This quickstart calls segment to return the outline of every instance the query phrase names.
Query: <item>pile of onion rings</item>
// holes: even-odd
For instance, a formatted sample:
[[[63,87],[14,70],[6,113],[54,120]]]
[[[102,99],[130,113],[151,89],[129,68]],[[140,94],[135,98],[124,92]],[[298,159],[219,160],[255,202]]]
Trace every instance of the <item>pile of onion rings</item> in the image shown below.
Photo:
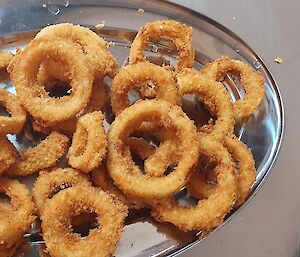
[[[69,256],[109,256],[113,254],[120,238],[128,212],[147,208],[155,221],[172,223],[183,231],[205,231],[205,235],[222,223],[227,214],[245,202],[256,179],[255,163],[251,150],[234,134],[235,124],[244,122],[256,112],[265,96],[263,76],[246,63],[223,56],[198,70],[193,70],[194,52],[192,45],[192,28],[171,20],[150,22],[139,30],[131,46],[128,63],[119,69],[116,59],[107,49],[109,44],[90,29],[67,23],[48,26],[40,31],[28,46],[14,54],[0,50],[0,69],[7,69],[16,91],[16,95],[0,88],[0,105],[8,114],[0,114],[0,192],[12,199],[8,202],[0,200],[0,256],[11,257],[22,243],[22,239],[37,215],[41,222],[42,232],[46,250],[52,257]],[[173,42],[178,52],[178,60],[176,68],[164,64],[152,63],[150,58],[146,58],[143,52],[152,41],[159,42],[167,39]],[[238,75],[245,92],[245,97],[235,102],[231,101],[223,81],[230,75]],[[204,116],[196,110],[192,115],[184,107],[185,95],[191,95],[202,104],[209,119],[194,119],[195,115]],[[20,151],[10,141],[8,134],[16,134],[17,139],[24,136],[33,146]],[[12,177],[37,176],[31,196],[26,187]],[[74,228],[85,223],[94,223],[85,239],[81,238]],[[176,194],[186,192],[186,197],[193,197],[194,205],[183,206],[177,201]],[[139,100],[132,101],[130,94],[137,90]],[[113,79],[110,86],[103,81],[106,75]],[[37,142],[32,139],[37,135],[42,139]]]
[[[234,173],[234,164],[227,149],[220,143],[209,137],[204,136],[199,138],[200,153],[210,158],[208,160],[217,162],[215,169],[218,184],[214,192],[206,199],[200,199],[196,206],[188,208],[180,207],[171,196],[161,200],[153,205],[152,216],[159,221],[167,221],[174,224],[183,230],[187,231],[192,230],[208,230],[217,226],[231,209],[235,202],[236,196],[236,183]],[[199,171],[196,166],[194,174],[197,174]],[[192,176],[191,181],[194,180]]]

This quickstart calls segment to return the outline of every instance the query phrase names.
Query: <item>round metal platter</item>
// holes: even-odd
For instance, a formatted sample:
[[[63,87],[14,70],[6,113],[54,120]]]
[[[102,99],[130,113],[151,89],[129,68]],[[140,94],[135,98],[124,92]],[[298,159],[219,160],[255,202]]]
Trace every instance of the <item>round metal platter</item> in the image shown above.
[[[163,1],[115,1],[77,1],[60,0],[42,3],[37,1],[9,1],[1,6],[0,17],[0,49],[15,51],[16,47],[24,47],[34,37],[35,33],[45,26],[56,23],[71,22],[95,29],[95,25],[105,21],[105,27],[95,31],[107,40],[116,43],[109,49],[117,58],[120,66],[126,62],[131,42],[135,36],[137,30],[147,22],[162,19],[173,19],[193,27],[193,44],[195,51],[195,69],[199,69],[206,63],[223,55],[227,55],[232,58],[241,60],[249,64],[264,75],[265,83],[266,97],[257,112],[244,124],[236,129],[236,133],[245,144],[251,149],[255,159],[257,171],[257,179],[247,200],[241,207],[230,214],[219,228],[226,223],[244,206],[249,202],[263,183],[271,169],[279,150],[283,135],[284,121],[283,106],[279,91],[273,78],[260,58],[249,46],[233,33],[218,23],[198,13],[180,6]],[[147,212],[138,212],[131,214],[126,224],[123,235],[119,243],[115,256],[172,256],[184,251],[200,242],[198,239],[199,233],[185,233],[168,224],[156,223]],[[176,51],[169,41],[163,40],[145,50],[147,55],[162,58],[176,65]],[[25,237],[29,247],[23,256],[40,256],[39,252],[45,250],[38,222]],[[233,101],[244,96],[238,79],[228,76],[224,83],[229,91]],[[20,151],[32,144],[24,139],[10,135],[10,138]],[[14,93],[14,87],[1,73],[0,86]],[[30,186],[35,178],[30,177],[22,180]],[[138,12],[138,8],[144,8],[144,13]],[[185,198],[184,192],[178,197]]]

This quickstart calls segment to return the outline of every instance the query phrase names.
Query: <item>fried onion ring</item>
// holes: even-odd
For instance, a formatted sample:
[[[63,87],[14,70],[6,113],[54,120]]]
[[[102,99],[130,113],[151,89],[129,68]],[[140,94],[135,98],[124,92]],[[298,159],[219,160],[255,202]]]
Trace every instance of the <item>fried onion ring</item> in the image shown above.
[[[38,77],[39,84],[43,85],[51,91],[51,86],[58,82],[62,82],[68,86],[70,82],[70,78],[68,78],[68,71],[64,69],[63,65],[50,60],[46,62],[43,62],[39,70]],[[76,129],[77,117],[73,117],[64,121],[56,123],[52,123],[39,120],[35,119],[32,124],[32,126],[34,131],[48,135],[54,130],[72,136]],[[105,88],[102,78],[96,78],[93,83],[91,95],[88,103],[84,110],[80,112],[77,116],[81,116],[90,112],[102,110],[107,102]]]
[[[16,96],[1,88],[0,89],[0,105],[6,108],[6,109],[10,114],[12,116],[8,117],[0,115],[0,135],[9,134],[14,134],[19,133],[22,129],[26,120],[26,114],[25,110],[21,106]]]
[[[3,246],[1,247],[0,245],[0,256],[3,257],[13,257],[15,254],[20,244],[18,241],[17,243],[16,243],[12,246],[8,248]]]
[[[33,148],[29,148],[19,156],[21,157],[7,170],[5,174],[9,176],[26,176],[47,168],[54,166],[58,161],[65,153],[68,146],[69,141],[68,137],[58,132],[53,131],[48,137],[39,144]]]
[[[208,197],[208,199],[199,200],[196,206],[190,207],[182,207],[177,204],[175,200],[171,197],[166,198],[152,205],[152,216],[157,220],[161,222],[170,222],[177,226],[184,231],[199,230],[209,230],[219,225],[223,220],[225,216],[231,209],[235,202],[236,188],[236,182],[234,174],[234,164],[226,148],[212,137],[204,136],[199,136],[200,150],[200,156],[204,155],[217,162],[217,166],[215,168],[215,172],[217,175],[218,186],[213,194]],[[193,181],[198,171],[196,171],[191,177],[190,181]]]
[[[67,68],[66,68],[62,62],[58,62],[50,59],[41,63],[37,76],[37,80],[40,85],[44,85],[46,89],[49,83],[57,82],[54,80],[57,80],[66,84],[70,84],[72,77],[71,79],[70,73]]]
[[[171,128],[166,129],[161,125],[157,123],[151,122],[143,122],[143,125],[138,128],[135,132],[144,134],[145,135],[150,134],[157,140],[161,142],[166,140],[169,139],[176,137],[175,133],[177,132]]]
[[[101,79],[97,79],[97,77],[94,81],[92,91],[91,96],[88,103],[86,107],[83,111],[83,114],[86,114],[91,112],[103,110],[107,101],[107,98],[105,86],[102,77]]]
[[[58,123],[48,123],[37,119],[33,120],[32,125],[32,127],[33,131],[47,135],[49,135],[52,131],[56,131],[67,135],[70,136],[72,136],[76,129],[77,117],[73,117],[71,118],[66,120]]]
[[[53,130],[51,127],[45,126],[43,122],[41,121],[36,120],[32,120],[32,130],[35,132],[40,133],[45,135],[49,135]]]
[[[233,135],[225,138],[224,145],[228,150],[236,164],[235,174],[237,183],[236,201],[234,207],[236,208],[242,204],[250,193],[251,187],[255,181],[256,177],[256,173],[253,156],[251,152],[248,147],[236,138],[237,137]],[[196,197],[204,198],[208,197],[213,194],[216,189],[218,185],[214,185],[207,183],[206,178],[200,173],[193,175],[193,179],[191,179],[188,186],[188,190],[190,194]]]
[[[86,175],[76,170],[71,168],[67,168],[63,169],[58,167],[57,169],[50,171],[52,172],[43,171],[39,173],[39,175],[34,184],[33,190],[32,192],[35,205],[39,213],[41,213],[44,205],[47,199],[51,199],[55,195],[58,190],[62,190],[75,185],[84,185],[88,186],[91,185]]]
[[[233,135],[225,138],[224,143],[229,152],[232,156],[233,160],[236,162],[237,166],[236,179],[237,177],[237,198],[234,207],[240,206],[246,199],[250,192],[252,186],[256,179],[256,172],[254,159],[250,149],[241,141],[235,136]]]
[[[118,65],[116,59],[112,54],[107,51],[108,44],[99,36],[95,33],[89,29],[78,25],[74,25],[70,23],[64,23],[45,27],[36,35],[36,39],[46,39],[51,40],[52,44],[55,38],[70,40],[75,43],[81,46],[83,51],[87,57],[91,65],[96,72],[100,74],[99,78],[108,75],[113,78],[117,70]]]
[[[130,147],[130,151],[139,156],[144,161],[144,172],[151,176],[161,176],[165,174],[165,173],[172,163],[176,163],[178,149],[177,145],[176,140],[172,140],[172,135],[176,136],[171,130],[167,131],[161,127],[154,124],[155,123],[144,122],[142,128],[143,129],[138,128],[138,132],[142,132],[153,135],[158,140],[162,142],[157,147],[153,145],[144,139],[140,138],[133,137],[127,138],[126,143]]]
[[[148,62],[143,62],[135,64],[126,66],[120,70],[114,79],[112,83],[111,94],[111,102],[113,111],[117,116],[123,110],[131,105],[128,98],[128,93],[130,90],[137,89],[149,81],[153,82],[155,86],[154,92],[156,93],[156,98],[167,101],[173,104],[179,104],[180,100],[176,83],[173,76],[171,72],[161,67]]]
[[[0,177],[0,192],[6,194],[11,199],[10,203],[12,207],[10,210],[1,208],[0,213],[0,247],[8,248],[13,247],[28,230],[31,224],[35,219],[34,213],[35,211],[35,207],[29,192],[25,185],[21,184],[18,180],[11,179],[4,177]]]
[[[11,52],[7,51],[0,51],[0,69],[5,69],[9,64],[13,58],[14,56]]]
[[[94,184],[94,185],[99,187],[106,192],[116,196],[119,201],[120,201],[130,209],[141,209],[146,207],[146,205],[139,199],[132,197],[127,196],[120,191],[114,184],[113,181],[108,174],[108,173],[104,164],[101,165],[101,166],[92,171],[92,180]]]
[[[27,253],[28,247],[28,242],[27,245],[24,241],[23,235],[18,238],[15,239],[16,243],[15,243],[10,247],[8,248],[4,245],[0,245],[0,256],[3,257],[7,257],[20,256],[21,254],[25,254],[26,251]]]
[[[155,150],[155,147],[145,140],[142,138],[130,137],[126,139],[126,144],[130,147],[130,151],[136,154],[143,160],[147,159],[150,155],[154,154]]]
[[[162,37],[167,37],[171,39],[176,46],[178,53],[178,61],[177,65],[176,72],[178,72],[185,68],[190,68],[193,66],[194,58],[194,51],[192,47],[192,28],[174,21],[170,20],[164,20],[162,21],[157,21],[147,24],[139,30],[131,46],[129,57],[129,63],[133,64],[137,63],[141,61],[145,61],[145,57],[143,55],[143,51],[149,42],[153,40],[158,40]]]
[[[144,164],[144,172],[151,176],[162,176],[167,170],[171,163],[176,163],[176,159],[178,158],[176,140],[171,140],[169,139],[163,142],[157,147],[151,144],[142,138],[131,137],[126,139],[126,143],[129,147],[131,152],[138,155],[141,159],[145,161]]]
[[[110,195],[99,189],[83,186],[73,186],[62,191],[55,195],[52,199],[47,201],[44,206],[44,210],[41,217],[42,223],[43,236],[47,249],[51,256],[61,257],[70,256],[82,257],[89,256],[111,256],[115,250],[117,242],[120,238],[124,225],[124,221],[128,211],[126,207]],[[73,233],[71,222],[73,217],[86,212],[95,213],[99,224],[97,228],[90,230],[89,234],[85,239],[81,239],[79,234]]]
[[[208,64],[203,68],[202,73],[214,80],[219,81],[223,81],[228,73],[232,73],[237,74],[241,77],[241,82],[246,93],[244,98],[237,101],[233,103],[233,108],[234,116],[235,120],[239,121],[246,117],[250,116],[256,111],[263,99],[265,95],[264,84],[264,79],[261,73],[256,71],[251,67],[247,64],[241,61],[231,59],[226,56],[224,56]]]
[[[108,160],[107,167],[110,175],[118,187],[126,194],[133,196],[144,198],[154,197],[156,198],[168,196],[183,187],[188,180],[191,174],[191,169],[197,160],[199,151],[198,152],[197,135],[196,130],[194,125],[183,112],[180,107],[172,105],[166,101],[158,100],[146,100],[137,102],[123,111],[115,120],[112,124],[108,136],[109,145],[108,152]],[[133,163],[129,149],[125,147],[123,141],[136,129],[145,121],[155,122],[166,128],[173,128],[176,132],[176,139],[178,142],[178,152],[180,153],[176,169],[168,175],[163,177],[152,177],[146,174],[142,174],[139,168]]]
[[[46,61],[48,62],[43,62],[40,67],[38,74],[37,79],[40,85],[45,85],[45,89],[46,88],[53,85],[57,82],[61,82],[68,86],[71,81],[68,70],[64,67],[62,63],[59,63],[52,60]],[[90,98],[88,103],[83,112],[85,114],[90,112],[102,110],[106,102],[106,95],[104,83],[102,77],[94,79],[93,83],[92,90]],[[57,124],[49,124],[49,126],[54,126]],[[65,127],[63,125],[59,127]],[[74,129],[73,133],[76,130]]]
[[[0,139],[0,174],[6,171],[9,167],[15,163],[17,156],[17,151],[15,147],[13,145],[6,137],[7,136],[1,136]]]
[[[211,80],[199,73],[186,69],[177,75],[177,78],[179,86],[179,93],[181,96],[187,94],[195,94],[199,99],[207,108],[209,112],[216,113],[217,118],[215,122],[211,135],[215,137],[219,140],[221,140],[228,134],[232,134],[234,129],[234,121],[232,107],[229,96],[222,84],[218,82]]]
[[[93,75],[85,57],[80,48],[67,41],[55,38],[56,40],[47,41],[39,40],[34,40],[19,54],[13,58],[17,58],[13,66],[8,69],[12,78],[13,83],[16,87],[18,97],[23,105],[34,118],[53,123],[66,120],[72,117],[87,105],[92,89]],[[53,98],[49,97],[44,87],[38,83],[37,78],[38,71],[41,63],[49,59],[59,62],[63,62],[68,69],[71,80],[70,85],[72,89],[70,95],[59,98]]]
[[[76,129],[77,117],[76,116],[64,121],[56,123],[51,123],[43,121],[36,119],[32,122],[33,131],[48,135],[54,130],[60,132],[69,136],[72,136]],[[102,79],[96,79],[94,82],[90,99],[87,105],[83,111],[77,116],[81,116],[88,113],[104,109],[107,99],[106,100],[105,89]]]
[[[72,144],[69,150],[67,155],[69,164],[73,167],[87,173],[98,166],[105,157],[107,150],[107,138],[104,130],[103,123],[104,118],[101,111],[91,113],[87,114],[79,118],[77,123],[76,130],[73,136]]]
[[[176,163],[176,161],[179,155],[178,152],[178,146],[176,140],[167,140],[163,142],[162,142],[152,155],[149,156],[145,161],[145,173],[151,176],[162,176],[171,164]]]

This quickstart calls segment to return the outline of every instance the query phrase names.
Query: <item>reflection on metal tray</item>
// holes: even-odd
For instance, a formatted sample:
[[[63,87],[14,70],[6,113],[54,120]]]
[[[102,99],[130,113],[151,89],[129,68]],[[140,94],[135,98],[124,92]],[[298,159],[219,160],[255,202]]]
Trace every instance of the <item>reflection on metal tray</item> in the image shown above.
[[[109,49],[117,58],[120,65],[126,62],[129,52],[130,44],[134,37],[137,30],[147,22],[159,19],[171,18],[185,23],[193,27],[193,44],[196,51],[195,56],[195,68],[199,69],[210,60],[225,55],[245,61],[261,72],[265,77],[266,98],[255,115],[244,124],[236,129],[236,133],[252,150],[258,171],[257,180],[253,187],[250,197],[239,209],[249,202],[251,198],[262,184],[273,164],[279,150],[283,134],[283,107],[278,89],[268,70],[258,56],[239,38],[225,28],[208,18],[179,6],[159,1],[137,1],[133,0],[124,2],[115,0],[108,4],[107,1],[74,1],[58,0],[44,6],[34,1],[12,1],[1,6],[0,48],[13,50],[17,47],[23,47],[34,37],[35,33],[43,27],[53,23],[70,22],[77,23],[92,28],[102,20],[106,21],[104,29],[96,31],[107,40],[115,42],[114,46]],[[170,224],[163,224],[155,222],[146,211],[131,213],[127,221],[122,238],[118,245],[116,256],[157,256],[176,255],[199,242],[196,233],[183,233]],[[172,44],[167,40],[163,40],[156,45],[150,45],[146,53],[152,61],[168,62],[176,66],[176,52]],[[32,227],[31,234],[24,236],[30,247],[24,246],[26,256],[46,256],[38,222]],[[236,100],[243,96],[243,92],[240,87],[238,81],[228,76],[224,83],[230,93],[232,100]],[[13,88],[5,74],[0,74],[0,86],[14,92]],[[11,138],[19,149],[28,147],[29,143],[14,136]],[[23,179],[30,186],[35,176]],[[142,5],[145,10],[144,15],[136,12]],[[183,189],[179,197],[181,200],[187,195]],[[236,211],[229,215],[223,224],[233,217]]]

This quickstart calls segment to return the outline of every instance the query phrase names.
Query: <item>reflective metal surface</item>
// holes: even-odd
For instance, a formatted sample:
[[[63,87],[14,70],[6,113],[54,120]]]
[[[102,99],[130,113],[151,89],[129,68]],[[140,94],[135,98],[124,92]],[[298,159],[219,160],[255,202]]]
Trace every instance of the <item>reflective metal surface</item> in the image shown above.
[[[126,1],[126,4],[121,1],[112,1],[108,4],[104,1],[69,1],[62,0],[44,4],[39,1],[30,1],[26,4],[16,1],[8,2],[1,6],[0,19],[0,49],[15,49],[15,47],[23,47],[34,35],[36,31],[49,24],[65,22],[72,22],[91,27],[105,20],[105,27],[97,32],[105,37],[107,41],[113,41],[116,45],[109,49],[117,58],[120,65],[126,62],[131,41],[134,37],[136,30],[147,22],[159,19],[172,18],[185,23],[193,27],[193,44],[196,51],[195,60],[195,68],[201,68],[205,63],[222,55],[227,55],[231,57],[245,61],[263,73],[265,80],[266,98],[257,113],[246,122],[237,132],[240,137],[251,149],[254,155],[258,172],[257,179],[247,203],[255,194],[269,172],[276,158],[282,140],[284,123],[283,108],[279,91],[272,77],[261,60],[242,40],[222,26],[204,16],[178,6],[158,1]],[[115,256],[156,256],[175,255],[198,243],[197,236],[192,233],[184,233],[167,224],[159,224],[152,220],[147,213],[137,213],[130,216]],[[170,56],[165,49],[169,47],[168,42],[161,42],[159,46],[150,48],[147,54],[157,56],[162,55],[172,63],[176,63],[175,53],[171,47]],[[41,238],[38,234],[39,226],[33,228],[32,235],[27,235],[27,239],[33,242],[31,249],[25,256],[38,256],[36,245],[42,245]],[[225,82],[233,100],[238,99],[242,94],[238,83],[230,76]],[[20,149],[28,147],[28,143],[15,138],[11,138]],[[13,91],[12,85],[5,81],[1,86]],[[146,12],[140,15],[137,11],[142,5]],[[26,183],[31,184],[34,178],[26,178]],[[236,211],[228,217],[225,222],[235,215]]]

